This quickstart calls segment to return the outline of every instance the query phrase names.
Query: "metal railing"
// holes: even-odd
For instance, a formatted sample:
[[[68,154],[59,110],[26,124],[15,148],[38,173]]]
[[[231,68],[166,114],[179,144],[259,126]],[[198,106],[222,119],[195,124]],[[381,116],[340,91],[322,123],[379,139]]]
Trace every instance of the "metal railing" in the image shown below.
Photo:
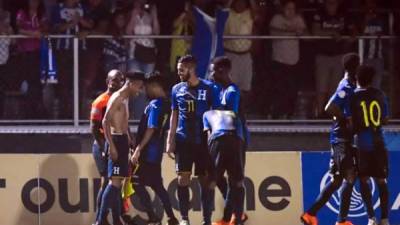
[[[55,39],[66,38],[73,39],[73,90],[73,115],[72,119],[60,120],[0,120],[0,124],[42,124],[40,123],[47,124],[72,124],[76,127],[83,123],[87,123],[87,120],[80,120],[79,115],[79,76],[80,78],[79,69],[79,37],[72,35],[47,35],[46,38]],[[237,39],[262,40],[323,40],[336,39],[332,36],[309,36],[305,35],[301,36],[276,36],[272,35],[266,36],[254,36],[232,35],[224,36],[224,39],[228,40]],[[381,36],[341,36],[340,39],[358,39],[359,53],[363,61],[364,51],[364,41],[371,39],[379,39],[392,41],[398,38],[397,36],[389,35],[385,35]],[[170,35],[126,35],[121,38],[130,39],[141,39],[145,38],[169,40],[178,39],[183,39],[188,40],[192,39],[192,36]],[[0,35],[0,39],[5,38],[15,39],[32,38],[24,35]],[[87,39],[101,39],[114,38],[110,35],[89,35],[84,38]]]

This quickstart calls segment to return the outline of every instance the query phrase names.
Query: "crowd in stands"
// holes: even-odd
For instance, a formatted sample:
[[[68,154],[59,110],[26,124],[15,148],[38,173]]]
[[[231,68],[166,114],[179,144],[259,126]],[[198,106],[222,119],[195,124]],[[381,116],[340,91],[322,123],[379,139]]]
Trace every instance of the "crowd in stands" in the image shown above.
[[[172,83],[176,80],[175,69],[177,58],[189,52],[199,58],[199,76],[207,78],[207,65],[211,56],[226,55],[232,60],[232,79],[241,88],[248,113],[262,115],[262,118],[284,119],[297,118],[324,118],[322,110],[327,98],[335,89],[343,74],[341,58],[346,52],[358,52],[359,44],[355,38],[342,38],[342,36],[371,35],[386,35],[396,31],[397,19],[390,23],[389,12],[400,5],[397,0],[296,0],[196,0],[190,1],[174,0],[6,0],[0,0],[0,35],[23,34],[30,38],[12,39],[3,35],[0,40],[0,118],[14,117],[34,119],[61,118],[72,118],[73,105],[74,41],[70,38],[46,38],[47,33],[79,36],[79,96],[82,119],[86,119],[90,101],[105,86],[104,81],[107,71],[114,68],[124,71],[141,71],[149,75],[156,70],[169,77]],[[385,84],[385,76],[388,70],[389,41],[378,39],[366,39],[364,43],[364,62],[374,66],[378,73],[373,85],[380,87]],[[320,40],[279,39],[222,39],[224,35],[262,35],[293,36],[308,35],[329,36],[335,38]],[[122,35],[193,35],[194,39],[159,39],[147,38],[125,39]],[[142,94],[134,99],[132,109],[136,119],[140,117],[146,103],[146,96]],[[86,37],[103,34],[113,36],[106,39]],[[14,106],[22,99],[29,100],[18,106]],[[212,47],[217,41],[224,42],[220,46]],[[19,108],[21,113],[9,112]]]

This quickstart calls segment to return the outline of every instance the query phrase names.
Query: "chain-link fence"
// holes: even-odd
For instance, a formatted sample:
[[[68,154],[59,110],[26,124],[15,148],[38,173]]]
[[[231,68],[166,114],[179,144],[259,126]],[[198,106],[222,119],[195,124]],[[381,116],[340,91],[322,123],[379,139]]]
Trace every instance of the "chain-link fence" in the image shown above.
[[[176,69],[176,62],[179,57],[189,52],[191,48],[191,36],[126,36],[119,38],[108,36],[89,36],[83,39],[72,36],[53,35],[42,39],[40,52],[18,52],[15,47],[24,36],[16,35],[14,36],[0,36],[1,56],[5,59],[0,66],[1,88],[0,115],[3,122],[78,124],[88,122],[91,102],[106,89],[106,74],[111,69],[118,69],[122,71],[141,71],[147,73],[157,70],[170,80],[171,85],[177,82]],[[345,52],[359,52],[362,61],[371,65],[377,70],[377,79],[375,85],[383,88],[392,101],[396,101],[396,86],[400,85],[395,67],[396,55],[396,38],[392,36],[375,36],[341,37],[341,40],[325,36],[226,36],[224,42],[225,55],[231,59],[233,67],[231,75],[242,91],[244,107],[249,118],[258,119],[314,119],[324,117],[319,112],[328,97],[335,89],[343,74],[342,57]],[[154,57],[147,55],[147,61],[140,61],[133,48],[142,42],[150,41],[155,43],[156,49]],[[132,119],[139,119],[147,100],[144,94],[131,101]],[[321,48],[328,47],[334,50],[334,54],[324,54]]]

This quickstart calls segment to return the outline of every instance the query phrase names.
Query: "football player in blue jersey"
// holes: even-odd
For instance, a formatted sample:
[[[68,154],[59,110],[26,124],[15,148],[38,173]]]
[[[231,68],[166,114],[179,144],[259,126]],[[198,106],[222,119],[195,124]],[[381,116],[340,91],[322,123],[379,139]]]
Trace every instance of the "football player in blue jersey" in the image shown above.
[[[242,225],[243,223],[242,218],[245,192],[243,183],[244,179],[244,164],[242,144],[244,140],[241,123],[240,119],[236,113],[230,110],[211,110],[204,113],[203,120],[204,129],[208,134],[208,142],[209,148],[216,171],[216,177],[223,177],[225,172],[227,172],[229,182],[226,200],[226,205],[231,208],[235,216],[235,221],[231,224],[238,225]],[[229,214],[228,220],[219,222],[212,224],[225,225],[231,225],[230,221],[229,221],[231,214]]]
[[[186,225],[190,224],[188,215],[189,207],[189,187],[193,164],[195,165],[195,173],[199,178],[201,189],[201,198],[203,210],[203,224],[207,225],[211,225],[211,220],[213,197],[213,189],[210,184],[210,179],[214,174],[214,170],[210,155],[207,149],[206,137],[203,131],[203,125],[202,120],[204,112],[220,106],[219,95],[219,90],[211,82],[198,78],[196,74],[196,61],[194,57],[190,55],[186,55],[179,59],[177,67],[178,75],[181,82],[172,87],[171,100],[171,110],[170,129],[168,133],[166,151],[170,154],[175,153],[176,169],[178,177],[178,196],[180,212],[182,217],[181,225]]]
[[[221,107],[223,109],[233,111],[237,115],[242,126],[241,132],[243,132],[244,141],[242,141],[242,147],[241,151],[243,155],[243,166],[245,163],[245,154],[247,147],[249,137],[249,133],[246,124],[245,116],[241,107],[241,99],[240,90],[237,85],[233,83],[230,76],[231,70],[231,63],[230,59],[224,56],[214,58],[210,66],[210,78],[222,87],[221,94],[220,93]],[[236,219],[234,214],[232,214],[233,210],[232,205],[226,204],[224,209],[224,213],[223,217],[220,221],[213,223],[216,225],[220,224],[229,223],[233,224]],[[228,181],[223,175],[217,178],[217,185],[222,194],[225,200],[228,196]],[[247,215],[243,214],[241,218],[243,222],[247,220]],[[230,203],[227,200],[226,203]]]
[[[351,225],[352,223],[346,220],[350,204],[350,199],[356,177],[355,162],[355,153],[351,144],[352,140],[352,136],[350,130],[347,125],[346,116],[350,108],[350,99],[356,87],[356,73],[360,59],[358,55],[353,53],[351,53],[344,55],[343,62],[345,73],[344,77],[339,84],[335,93],[333,94],[325,108],[326,112],[333,117],[333,122],[330,134],[331,154],[330,171],[332,179],[330,183],[322,190],[315,203],[300,217],[304,224],[311,225],[317,225],[318,221],[316,215],[318,211],[322,208],[336,190],[338,190],[342,185],[340,208],[337,222],[336,225]]]
[[[382,125],[386,124],[388,120],[388,103],[384,93],[380,90],[373,87],[372,86],[376,72],[373,67],[363,65],[358,69],[357,76],[357,82],[358,86],[351,99],[349,116],[352,125],[357,153],[358,176],[360,179],[360,189],[367,211],[369,219],[368,225],[376,225],[378,224],[376,219],[371,198],[371,192],[368,182],[371,176],[373,177],[378,186],[380,198],[381,216],[381,220],[380,225],[389,225],[388,216],[389,212],[388,203],[389,192],[386,180],[388,176],[388,154],[385,145],[383,136]]]
[[[178,221],[174,215],[168,193],[164,187],[161,169],[161,165],[164,151],[164,138],[169,124],[170,106],[170,102],[167,96],[167,88],[164,80],[159,74],[146,79],[145,86],[146,94],[151,100],[145,110],[140,121],[136,138],[137,145],[131,159],[132,164],[138,168],[133,175],[133,186],[140,199],[143,206],[144,206],[149,218],[148,224],[161,224],[161,218],[157,218],[152,206],[150,197],[144,186],[149,186],[157,195],[161,200],[168,218],[168,225],[178,225]]]

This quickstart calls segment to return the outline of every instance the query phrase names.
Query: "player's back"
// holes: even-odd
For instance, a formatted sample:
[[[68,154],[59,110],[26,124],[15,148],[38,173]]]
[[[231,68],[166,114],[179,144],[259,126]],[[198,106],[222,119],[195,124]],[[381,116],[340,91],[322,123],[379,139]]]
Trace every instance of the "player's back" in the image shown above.
[[[136,143],[140,143],[142,140],[147,129],[148,128],[152,128],[156,130],[147,144],[144,149],[143,153],[140,157],[140,160],[144,160],[148,162],[155,163],[161,163],[164,146],[164,137],[169,125],[168,123],[170,114],[170,103],[167,99],[159,98],[150,101],[143,114],[138,127],[138,131],[136,137]]]
[[[95,120],[102,121],[103,118],[107,107],[107,104],[110,98],[111,94],[108,92],[104,92],[95,99],[92,103],[91,113],[90,118],[91,120]]]
[[[211,136],[210,140],[214,139],[220,136],[228,134],[235,134],[243,139],[242,125],[239,118],[237,114],[232,111],[228,110],[210,110],[205,113],[203,117],[204,130],[211,130]]]
[[[383,92],[375,88],[369,87],[371,88],[362,89],[360,88],[355,90],[354,94],[351,99],[351,114],[353,123],[353,127],[355,138],[356,145],[360,148],[368,150],[372,150],[379,144],[383,144],[382,125],[387,117],[388,115],[388,107],[386,98]]]

